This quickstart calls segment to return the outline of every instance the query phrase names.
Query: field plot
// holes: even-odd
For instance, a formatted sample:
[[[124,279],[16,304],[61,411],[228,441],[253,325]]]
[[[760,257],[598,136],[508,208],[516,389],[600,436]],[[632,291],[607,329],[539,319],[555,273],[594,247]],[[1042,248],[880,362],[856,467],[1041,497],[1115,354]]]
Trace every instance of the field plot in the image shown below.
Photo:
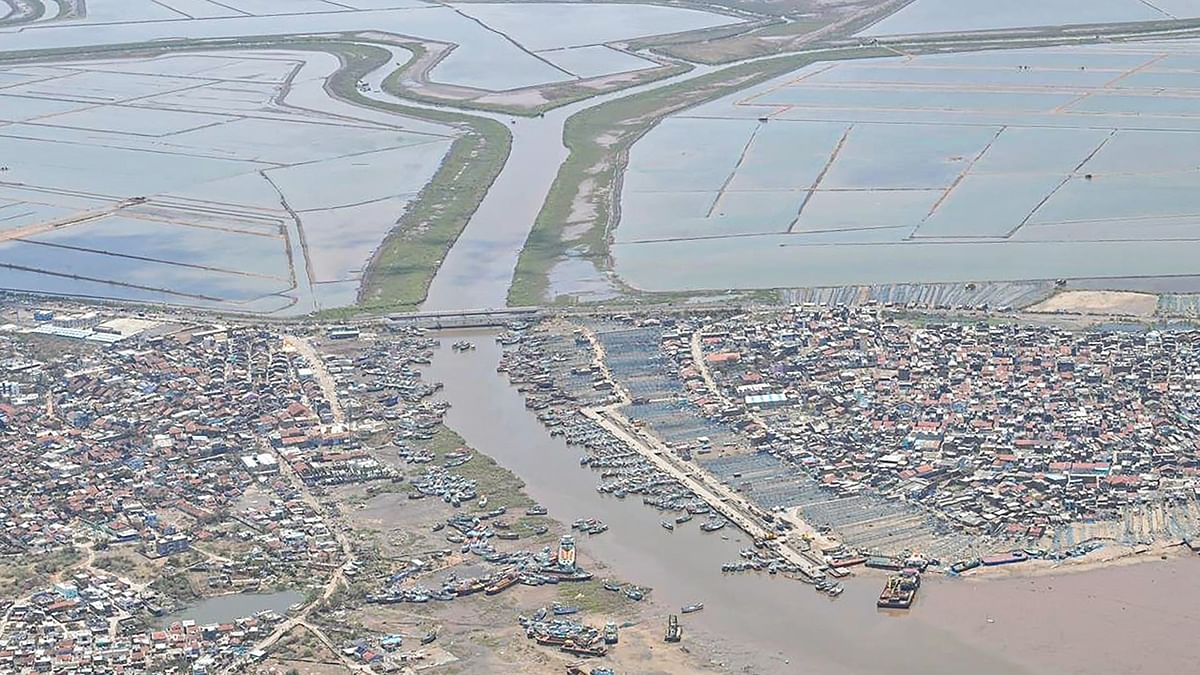
[[[1050,26],[1155,21],[1200,17],[1200,0],[1061,0],[916,0],[909,5],[865,30],[860,35],[883,35],[952,32]]]
[[[659,291],[723,288],[789,288],[843,285],[1159,277],[1193,274],[1200,243],[1200,44],[1193,42],[989,52],[820,64],[669,118],[632,147],[612,250],[617,273],[636,288]]]
[[[598,77],[659,67],[657,62],[607,47],[605,43],[734,24],[741,20],[729,16],[681,8],[628,4],[523,3],[436,5],[414,0],[220,0],[88,0],[86,18],[0,31],[0,49],[13,52],[43,49],[69,49],[142,43],[154,40],[224,38],[322,34],[371,30],[458,46],[429,72],[431,81],[489,91],[501,91]]]
[[[78,18],[83,12],[82,8],[86,0],[0,0],[0,27],[50,22],[60,20],[67,20]]]
[[[356,107],[328,105],[319,112],[287,105],[289,88],[319,86],[337,64],[334,59],[295,54],[242,52],[235,54],[194,54],[145,59],[13,67],[0,72],[0,288],[16,290],[271,313],[299,313],[354,303],[363,265],[423,185],[433,176],[454,138],[451,129],[396,118],[392,123],[355,118]]]

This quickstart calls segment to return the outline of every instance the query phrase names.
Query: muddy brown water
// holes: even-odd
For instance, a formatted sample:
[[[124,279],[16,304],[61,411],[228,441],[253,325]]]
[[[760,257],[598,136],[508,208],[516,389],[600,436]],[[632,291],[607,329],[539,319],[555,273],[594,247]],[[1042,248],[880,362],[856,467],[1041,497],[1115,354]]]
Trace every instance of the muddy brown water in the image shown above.
[[[764,575],[723,575],[720,563],[737,559],[737,551],[750,543],[744,535],[726,530],[728,538],[699,532],[694,521],[669,533],[658,525],[663,516],[633,497],[622,500],[595,492],[598,475],[578,464],[583,452],[549,436],[502,373],[495,372],[501,350],[487,331],[448,332],[426,375],[446,385],[440,396],[453,403],[445,422],[476,448],[521,476],[531,497],[548,507],[552,516],[567,522],[582,517],[599,517],[611,526],[605,535],[579,538],[580,551],[604,561],[622,580],[653,587],[653,597],[666,609],[704,601],[705,611],[682,617],[688,637],[722,642],[755,673],[865,674],[870,673],[1126,673],[1189,672],[1192,660],[1187,637],[1200,626],[1200,574],[1193,558],[1042,577],[981,580],[928,577],[916,606],[908,613],[880,612],[873,604],[883,579],[873,574],[850,579],[841,598],[830,600],[801,583]],[[449,343],[465,336],[475,342],[477,350],[461,353],[448,349]]]

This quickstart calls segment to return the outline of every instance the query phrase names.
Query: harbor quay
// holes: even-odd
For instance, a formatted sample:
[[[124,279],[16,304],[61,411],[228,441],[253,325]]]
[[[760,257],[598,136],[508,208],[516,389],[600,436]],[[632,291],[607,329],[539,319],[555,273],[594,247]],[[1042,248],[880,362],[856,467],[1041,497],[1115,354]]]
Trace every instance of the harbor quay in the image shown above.
[[[580,433],[578,415],[607,432],[605,443],[641,458],[637,465],[590,460],[603,477],[598,489],[619,496],[643,493],[643,502],[660,509],[680,509],[680,502],[644,494],[646,485],[670,484],[770,549],[763,560],[755,550],[721,568],[730,571],[762,570],[782,560],[792,575],[812,582],[859,566],[891,573],[879,606],[910,605],[922,572],[975,575],[994,567],[1040,569],[1199,547],[1200,510],[1197,506],[1194,413],[1196,356],[1193,331],[1076,330],[1003,317],[917,318],[894,315],[880,307],[836,308],[798,306],[756,313],[647,316],[610,314],[543,322],[524,336],[509,336],[503,367],[551,432],[590,441],[598,432]]]

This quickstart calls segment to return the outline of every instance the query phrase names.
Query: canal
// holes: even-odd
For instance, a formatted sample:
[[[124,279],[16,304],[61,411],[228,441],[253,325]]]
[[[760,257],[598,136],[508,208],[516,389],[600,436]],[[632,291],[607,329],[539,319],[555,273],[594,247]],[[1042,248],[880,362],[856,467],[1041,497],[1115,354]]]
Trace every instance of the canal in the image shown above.
[[[425,311],[496,308],[507,307],[507,294],[520,253],[562,164],[568,156],[563,137],[565,122],[575,113],[615,99],[699,77],[717,69],[712,66],[696,65],[686,73],[592,97],[551,110],[538,117],[520,117],[475,111],[471,113],[501,121],[508,125],[512,135],[511,151],[501,171],[464,229],[439,266],[422,307]]]

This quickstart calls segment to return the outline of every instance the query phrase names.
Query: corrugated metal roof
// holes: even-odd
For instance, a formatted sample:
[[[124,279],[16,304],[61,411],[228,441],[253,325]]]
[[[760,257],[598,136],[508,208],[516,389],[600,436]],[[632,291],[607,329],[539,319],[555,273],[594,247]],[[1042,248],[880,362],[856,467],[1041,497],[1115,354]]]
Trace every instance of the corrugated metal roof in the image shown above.
[[[757,405],[767,403],[782,403],[787,401],[786,395],[779,393],[768,393],[770,394],[751,395],[745,397],[745,404],[750,405]]]

